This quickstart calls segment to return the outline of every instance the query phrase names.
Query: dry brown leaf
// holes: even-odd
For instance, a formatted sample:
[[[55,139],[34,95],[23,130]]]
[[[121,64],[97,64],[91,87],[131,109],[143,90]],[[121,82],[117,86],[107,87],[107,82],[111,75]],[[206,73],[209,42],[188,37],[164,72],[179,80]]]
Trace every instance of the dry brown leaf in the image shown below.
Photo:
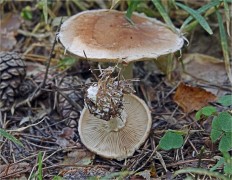
[[[72,128],[66,127],[61,130],[63,131],[59,133],[56,137],[56,143],[60,146],[64,148],[72,146],[76,146],[78,147],[82,146],[77,142],[76,143],[73,139],[75,134],[74,131],[74,129]]]
[[[192,54],[188,54],[184,55],[183,60],[184,65],[186,73],[182,74],[182,78],[186,80],[195,80],[199,79],[215,84],[222,84],[228,79],[225,68],[225,65],[223,61],[214,57],[202,54],[194,53]],[[198,79],[193,79],[196,78]]]
[[[15,38],[16,34],[17,36],[17,31],[20,26],[21,22],[20,21],[20,16],[16,14],[9,13],[5,15],[3,19],[0,20],[0,28],[1,26],[0,37],[1,41],[0,46],[0,51],[7,51],[12,49],[17,42]]]
[[[24,173],[29,172],[30,172],[32,168],[29,163],[28,163],[23,162],[19,163],[11,165],[10,164],[8,165],[0,165],[0,179],[4,179],[5,177],[5,179],[14,178],[12,179],[18,178],[22,176],[23,176]]]
[[[64,164],[71,165],[69,164],[84,165],[89,165],[95,157],[95,154],[91,152],[86,149],[77,149],[69,153],[68,154],[64,159]]]
[[[182,108],[184,112],[189,113],[195,110],[198,110],[205,106],[210,102],[212,102],[216,100],[217,98],[215,95],[210,92],[207,91],[202,88],[198,87],[194,87],[187,85],[183,83],[180,83],[173,98],[176,103]]]

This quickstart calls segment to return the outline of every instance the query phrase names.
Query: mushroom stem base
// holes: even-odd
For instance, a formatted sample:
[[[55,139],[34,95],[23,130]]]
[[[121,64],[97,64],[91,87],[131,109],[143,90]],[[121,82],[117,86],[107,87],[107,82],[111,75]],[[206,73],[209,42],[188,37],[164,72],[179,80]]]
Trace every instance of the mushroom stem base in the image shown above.
[[[118,131],[124,127],[126,123],[127,116],[127,112],[126,114],[125,110],[122,110],[121,117],[117,117],[113,118],[108,121],[109,130],[110,132],[113,131],[117,132]]]
[[[121,65],[122,69],[122,74],[121,74],[124,80],[125,79],[132,79],[133,77],[133,69],[134,63],[130,62],[132,63],[129,63],[125,65],[123,65],[125,64]]]

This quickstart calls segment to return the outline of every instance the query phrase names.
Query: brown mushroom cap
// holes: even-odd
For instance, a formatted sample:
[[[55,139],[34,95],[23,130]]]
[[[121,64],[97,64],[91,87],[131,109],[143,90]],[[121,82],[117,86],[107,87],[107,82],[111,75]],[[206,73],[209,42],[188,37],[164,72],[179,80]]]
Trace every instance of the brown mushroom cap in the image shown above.
[[[82,143],[91,151],[97,154],[107,158],[112,158],[116,159],[121,160],[133,155],[136,149],[138,149],[141,145],[145,141],[149,134],[152,122],[151,114],[147,106],[144,101],[134,95],[125,95],[124,98],[125,101],[124,106],[125,113],[127,114],[125,126],[115,131],[109,129],[110,121],[106,121],[95,117],[85,108],[82,112],[79,122],[79,133]]]
[[[126,20],[124,12],[112,10],[92,10],[82,12],[71,17],[66,21],[62,25],[58,36],[61,42],[68,51],[80,57],[85,58],[84,51],[88,59],[97,61],[118,62],[123,61],[127,63],[134,61],[157,58],[157,57],[177,51],[183,46],[184,40],[182,36],[173,32],[163,23],[153,18],[149,18],[142,14],[134,13],[132,16],[132,20],[135,24],[132,24]]]

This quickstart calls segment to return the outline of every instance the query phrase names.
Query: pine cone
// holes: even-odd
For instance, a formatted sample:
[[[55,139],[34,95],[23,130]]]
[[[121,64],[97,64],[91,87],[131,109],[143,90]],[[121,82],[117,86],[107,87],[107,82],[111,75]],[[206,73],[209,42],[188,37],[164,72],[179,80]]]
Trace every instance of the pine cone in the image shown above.
[[[69,98],[67,99],[61,94],[58,95],[58,110],[63,118],[67,118],[67,125],[71,127],[77,126],[78,123],[77,122],[80,116],[80,112],[81,112],[84,106],[84,103],[83,92],[80,88],[80,87],[83,83],[83,82],[80,78],[73,76],[65,76],[61,81],[61,85],[60,83],[59,89],[61,89],[61,93],[62,93]],[[73,107],[75,106],[71,103],[75,103],[77,107]]]
[[[18,53],[14,52],[0,52],[0,75],[1,73],[0,80],[0,108],[10,106],[14,101],[18,93],[18,87],[21,83],[25,77],[26,73],[25,65],[21,57]]]

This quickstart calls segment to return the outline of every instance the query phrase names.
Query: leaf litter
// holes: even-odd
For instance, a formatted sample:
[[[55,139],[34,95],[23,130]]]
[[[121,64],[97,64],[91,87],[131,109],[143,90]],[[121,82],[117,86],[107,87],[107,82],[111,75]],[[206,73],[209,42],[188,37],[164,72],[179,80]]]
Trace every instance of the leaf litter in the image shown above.
[[[141,148],[137,150],[133,156],[124,161],[108,160],[97,156],[85,149],[81,143],[78,134],[77,127],[68,127],[66,122],[68,118],[62,118],[56,108],[56,97],[54,94],[58,93],[56,81],[60,76],[75,75],[89,83],[95,81],[89,71],[89,63],[86,71],[82,71],[78,68],[72,67],[73,71],[62,71],[55,66],[55,62],[65,58],[61,45],[57,43],[53,59],[53,65],[49,72],[46,86],[35,95],[31,94],[27,97],[26,103],[20,103],[25,99],[21,99],[15,107],[13,116],[10,111],[4,112],[0,111],[0,127],[10,131],[24,146],[24,148],[4,138],[0,138],[0,148],[1,168],[0,178],[14,179],[20,177],[28,177],[32,169],[37,163],[36,157],[41,150],[44,154],[42,171],[43,170],[44,179],[51,179],[56,175],[61,176],[65,179],[85,179],[92,176],[99,177],[105,176],[112,177],[128,177],[132,179],[140,178],[149,179],[149,177],[171,179],[173,171],[187,167],[197,166],[199,162],[198,154],[202,146],[206,147],[208,151],[212,151],[212,142],[208,139],[209,133],[201,122],[195,122],[191,113],[210,102],[214,102],[219,94],[218,91],[223,89],[223,93],[231,94],[222,64],[218,59],[212,61],[212,56],[204,56],[209,52],[203,52],[202,49],[206,51],[207,47],[202,48],[205,44],[197,46],[195,41],[193,45],[198,48],[201,54],[185,54],[183,61],[185,65],[185,70],[188,74],[183,75],[180,69],[173,71],[172,77],[175,77],[174,82],[168,83],[164,74],[150,67],[155,65],[151,62],[142,63],[144,62],[135,63],[134,74],[141,81],[134,83],[137,95],[145,100],[151,110],[153,121],[151,133],[148,139]],[[32,32],[31,37],[27,34],[21,34],[19,38],[15,29],[18,29],[18,21],[9,30],[9,34],[0,35],[9,38],[7,48],[18,46],[14,40],[21,41],[21,51],[25,53],[28,68],[27,73],[36,86],[37,89],[43,80],[46,67],[42,63],[48,58],[50,46],[44,46],[51,43],[51,39],[55,38],[54,33],[49,33],[41,39],[37,33],[46,33],[50,27],[43,25],[38,25],[41,19],[35,19],[35,22],[26,24],[35,25],[36,28],[30,26],[28,31]],[[185,142],[181,149],[168,151],[160,150],[156,153],[156,148],[159,141],[168,129],[182,130],[186,130]],[[216,154],[205,153],[201,161],[201,167],[206,168],[213,165],[217,162],[212,158]],[[68,2],[67,6],[71,7],[72,14],[77,13],[73,2]],[[62,88],[61,92],[69,91],[73,88]],[[37,116],[46,109],[49,109],[43,115]],[[132,175],[128,175],[135,170],[139,173]],[[199,34],[198,39],[202,36],[206,39],[203,33]],[[20,28],[29,28],[20,24]],[[41,13],[34,9],[34,14]],[[80,91],[82,87],[74,87]],[[177,87],[178,82],[182,88]],[[22,173],[16,171],[17,167]],[[173,101],[174,95],[178,96]],[[158,159],[155,155],[161,155]],[[4,174],[8,169],[7,176]],[[213,123],[210,119],[208,123]],[[56,8],[59,9],[57,2]],[[190,44],[189,48],[194,47]],[[217,90],[212,92],[210,89]],[[179,108],[178,103],[183,109]],[[125,174],[124,170],[128,170]],[[220,54],[216,57],[221,57]],[[211,53],[217,53],[217,51]]]

